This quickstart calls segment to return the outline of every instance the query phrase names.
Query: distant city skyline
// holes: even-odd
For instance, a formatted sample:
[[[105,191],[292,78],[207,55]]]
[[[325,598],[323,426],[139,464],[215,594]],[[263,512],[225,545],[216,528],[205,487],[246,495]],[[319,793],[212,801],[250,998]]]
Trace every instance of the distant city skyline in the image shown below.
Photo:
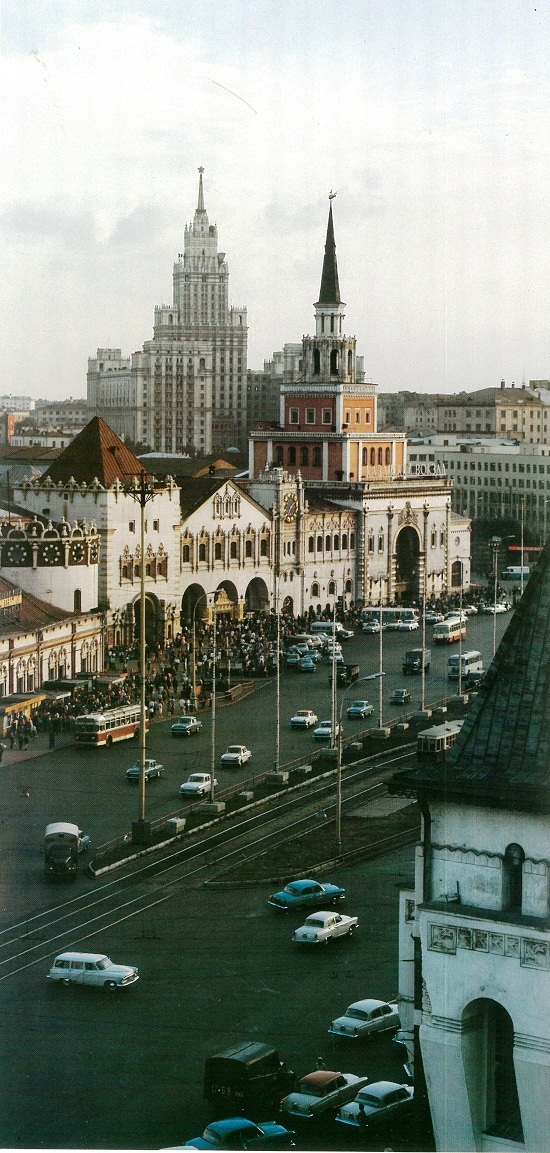
[[[204,202],[230,266],[229,300],[248,309],[248,367],[259,370],[275,351],[313,331],[313,305],[319,289],[329,191],[336,191],[333,207],[341,293],[346,303],[346,332],[356,336],[366,375],[385,391],[459,392],[550,377],[549,174],[550,12],[508,0],[420,0],[405,6],[401,0],[311,0],[240,0],[234,5],[205,0],[200,7],[159,0],[81,0],[61,6],[53,0],[3,0],[0,84],[4,176],[0,202],[3,271],[0,364],[2,393],[56,399],[85,396],[87,360],[99,346],[120,348],[127,357],[151,338],[153,306],[170,301],[172,269],[196,205],[197,169],[204,166]]]

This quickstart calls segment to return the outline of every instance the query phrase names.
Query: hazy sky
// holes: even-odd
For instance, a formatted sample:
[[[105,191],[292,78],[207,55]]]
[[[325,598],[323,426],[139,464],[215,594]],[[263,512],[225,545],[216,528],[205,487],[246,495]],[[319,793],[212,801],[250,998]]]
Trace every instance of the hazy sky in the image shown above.
[[[127,356],[152,336],[154,305],[171,302],[173,265],[196,206],[198,165],[205,166],[205,203],[230,266],[230,303],[248,306],[250,367],[260,368],[273,351],[311,331],[321,272],[329,189],[337,190],[334,213],[341,292],[347,303],[346,331],[356,335],[367,373],[381,388],[455,391],[550,376],[550,0],[204,0],[1,0],[1,259],[2,263],[0,391],[56,398],[85,395],[87,359],[101,345],[120,347]]]

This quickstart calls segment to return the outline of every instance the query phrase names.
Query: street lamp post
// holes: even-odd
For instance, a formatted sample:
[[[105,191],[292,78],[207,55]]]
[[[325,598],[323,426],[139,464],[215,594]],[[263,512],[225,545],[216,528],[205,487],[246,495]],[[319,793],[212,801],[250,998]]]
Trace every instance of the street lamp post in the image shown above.
[[[196,663],[196,611],[199,604],[202,600],[207,600],[207,594],[202,592],[194,603],[192,615],[192,644],[193,648],[192,669],[193,706],[195,713],[198,711],[197,708]]]
[[[342,799],[342,733],[343,711],[344,705],[349,689],[345,689],[342,695],[338,715],[338,726],[335,744],[337,753],[336,776],[336,806],[335,839],[337,853],[340,853],[342,844],[341,829]],[[381,679],[386,674],[378,672],[358,679],[354,686],[353,692],[357,683]],[[333,692],[333,733],[335,728],[334,721],[335,714],[334,709],[335,695]]]
[[[379,728],[382,729],[383,725],[383,684],[382,679],[384,675],[383,670],[383,609],[381,604],[380,606],[379,625],[379,671],[377,675],[379,679]],[[375,677],[370,679],[376,679]]]
[[[462,561],[460,561],[460,579],[459,602],[459,616],[460,620],[459,639],[459,680],[458,693],[460,697],[462,694],[462,656],[463,640],[462,633],[463,601],[463,570]]]
[[[281,638],[280,625],[280,602],[279,604],[280,591],[278,581],[276,587],[275,605],[276,617],[276,720],[275,739],[274,762],[274,771],[278,773],[280,764],[280,665],[281,651],[280,642]]]
[[[211,792],[210,799],[213,804],[215,795],[215,785],[216,733],[216,684],[217,662],[217,616],[215,596],[214,595],[213,606],[213,648],[212,671],[212,698],[211,721]]]
[[[520,588],[520,597],[523,597],[524,587],[524,525],[525,503],[525,499],[522,495],[521,500],[521,551],[520,555],[521,557]]]
[[[132,838],[140,844],[149,838],[145,820],[145,803],[146,781],[145,773],[147,726],[146,701],[146,639],[145,572],[145,511],[147,504],[155,497],[155,482],[143,469],[139,476],[133,478],[132,483],[124,486],[124,492],[132,497],[140,506],[140,742],[138,806],[138,820],[132,831]]]
[[[501,538],[494,536],[490,542],[493,553],[493,575],[494,579],[493,598],[493,658],[496,652],[496,618],[497,588],[498,560],[498,553],[501,542]]]

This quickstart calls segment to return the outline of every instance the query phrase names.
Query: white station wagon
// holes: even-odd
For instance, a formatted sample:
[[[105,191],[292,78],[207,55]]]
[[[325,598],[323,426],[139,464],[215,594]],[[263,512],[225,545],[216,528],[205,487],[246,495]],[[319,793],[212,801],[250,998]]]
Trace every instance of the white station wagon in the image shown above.
[[[358,918],[339,914],[333,911],[321,911],[307,917],[305,924],[296,930],[292,937],[292,941],[302,944],[310,944],[327,943],[333,939],[344,936],[351,937],[357,929],[358,923]]]
[[[49,979],[68,985],[73,983],[103,987],[113,991],[132,984],[138,980],[138,970],[136,966],[116,965],[105,955],[101,954],[78,952],[64,952],[56,957],[50,970],[47,975]]]
[[[349,1005],[344,1014],[332,1022],[328,1032],[336,1036],[357,1039],[369,1036],[375,1033],[399,1027],[399,1011],[396,1002],[389,1003],[374,999],[364,999]]]

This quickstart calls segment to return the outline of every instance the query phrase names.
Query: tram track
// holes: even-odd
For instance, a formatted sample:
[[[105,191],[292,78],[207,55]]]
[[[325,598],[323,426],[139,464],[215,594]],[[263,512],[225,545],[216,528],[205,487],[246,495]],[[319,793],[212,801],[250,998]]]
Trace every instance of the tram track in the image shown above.
[[[277,840],[288,840],[320,825],[335,808],[334,780],[320,782],[301,796],[295,794],[223,829],[197,836],[191,844],[175,848],[155,861],[141,864],[115,879],[102,881],[99,889],[89,890],[0,930],[0,983],[68,948],[75,948],[131,918],[142,915],[173,897],[182,882],[197,884],[220,875],[237,860],[244,862],[261,855]],[[384,792],[386,778],[395,770],[395,766],[413,754],[401,752],[375,765],[369,764],[347,771],[342,782],[342,802],[345,806],[369,802]]]

